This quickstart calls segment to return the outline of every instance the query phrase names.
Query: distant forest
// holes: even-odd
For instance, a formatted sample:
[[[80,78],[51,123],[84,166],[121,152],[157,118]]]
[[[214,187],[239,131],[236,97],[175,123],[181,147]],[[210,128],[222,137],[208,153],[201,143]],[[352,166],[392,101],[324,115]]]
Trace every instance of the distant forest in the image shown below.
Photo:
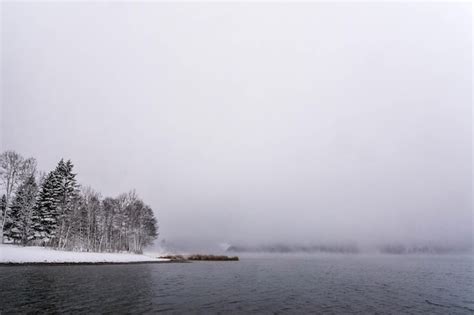
[[[158,235],[158,225],[152,209],[141,200],[134,191],[121,194],[115,198],[108,197],[104,198],[90,187],[80,186],[77,182],[71,161],[60,160],[55,169],[46,174],[37,171],[37,164],[34,158],[25,158],[13,151],[7,151],[0,154],[0,183],[3,191],[0,201],[1,227],[1,241],[15,244],[47,246],[54,248],[79,251],[110,252],[127,251],[141,253],[144,247],[151,244]]]

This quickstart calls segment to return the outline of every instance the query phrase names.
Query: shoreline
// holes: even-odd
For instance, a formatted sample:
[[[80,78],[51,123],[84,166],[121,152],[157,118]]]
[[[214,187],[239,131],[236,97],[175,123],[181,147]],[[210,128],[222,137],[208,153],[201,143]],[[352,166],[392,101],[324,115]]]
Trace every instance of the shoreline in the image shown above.
[[[21,246],[10,244],[0,244],[0,266],[35,265],[95,265],[118,264],[133,264],[156,263],[168,263],[172,260],[155,257],[159,255],[151,252],[147,255],[130,253],[115,253],[93,252],[85,252],[58,250],[52,248],[36,246]]]
[[[0,267],[9,267],[32,266],[85,266],[89,265],[90,266],[95,265],[93,266],[108,265],[122,265],[153,264],[186,263],[190,263],[188,262],[174,261],[170,260],[168,261],[140,261],[118,262],[0,262]]]

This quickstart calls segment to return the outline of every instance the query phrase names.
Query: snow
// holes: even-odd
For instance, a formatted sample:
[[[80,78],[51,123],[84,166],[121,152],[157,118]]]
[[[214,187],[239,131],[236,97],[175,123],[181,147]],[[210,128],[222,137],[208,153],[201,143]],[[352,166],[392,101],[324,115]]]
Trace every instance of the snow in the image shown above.
[[[13,245],[0,244],[0,264],[5,263],[123,263],[146,262],[165,262],[170,260],[143,255],[128,253],[103,253],[81,252],[62,251],[38,246],[29,246],[25,247]]]

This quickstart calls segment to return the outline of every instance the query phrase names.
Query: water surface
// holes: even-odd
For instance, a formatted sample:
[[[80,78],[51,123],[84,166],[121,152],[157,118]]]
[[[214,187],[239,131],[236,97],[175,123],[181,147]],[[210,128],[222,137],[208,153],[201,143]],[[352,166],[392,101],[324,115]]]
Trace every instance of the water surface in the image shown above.
[[[0,267],[0,314],[35,312],[120,313],[140,313],[165,311],[177,313],[199,311],[203,313],[227,312],[292,313],[313,312],[336,313],[387,313],[472,314],[474,309],[473,270],[473,256],[330,255],[316,255],[310,256],[282,255],[278,256],[244,257],[238,262],[195,262],[188,264],[107,265],[93,266],[42,266]]]

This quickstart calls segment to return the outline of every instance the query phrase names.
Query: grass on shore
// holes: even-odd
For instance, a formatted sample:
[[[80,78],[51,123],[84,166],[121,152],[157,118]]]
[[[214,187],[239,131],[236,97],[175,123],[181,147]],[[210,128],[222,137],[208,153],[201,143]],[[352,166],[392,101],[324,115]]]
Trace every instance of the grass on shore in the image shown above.
[[[235,256],[215,255],[210,255],[194,254],[186,257],[182,255],[173,255],[161,256],[160,258],[170,259],[172,261],[239,261],[239,257]]]

